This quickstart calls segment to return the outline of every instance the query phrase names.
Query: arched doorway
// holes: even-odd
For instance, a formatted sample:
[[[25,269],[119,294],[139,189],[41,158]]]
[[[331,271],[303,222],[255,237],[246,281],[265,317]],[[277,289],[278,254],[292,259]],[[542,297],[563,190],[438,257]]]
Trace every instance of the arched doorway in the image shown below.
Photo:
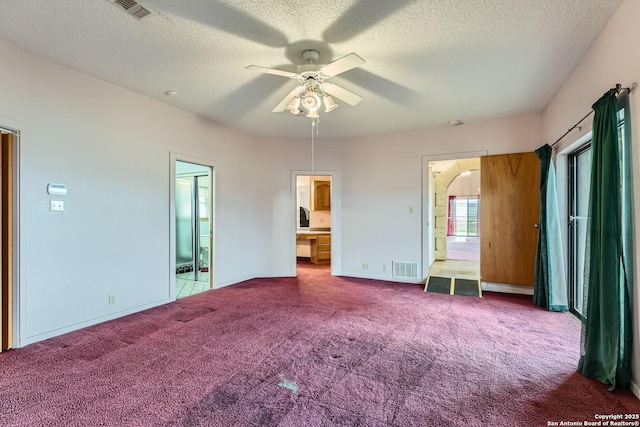
[[[435,210],[434,208],[435,224],[434,240],[435,248],[435,260],[447,260],[447,238],[449,210],[449,199],[448,190],[453,181],[465,172],[478,171],[478,180],[479,182],[480,158],[470,158],[457,160],[439,161],[433,162],[432,172],[434,176]]]

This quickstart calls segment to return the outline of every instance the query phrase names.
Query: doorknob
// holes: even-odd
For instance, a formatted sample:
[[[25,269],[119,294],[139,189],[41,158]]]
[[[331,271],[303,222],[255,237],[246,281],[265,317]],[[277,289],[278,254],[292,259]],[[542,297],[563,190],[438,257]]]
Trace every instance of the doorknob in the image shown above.
[[[539,228],[539,224],[537,223],[535,224],[534,225],[535,228]]]

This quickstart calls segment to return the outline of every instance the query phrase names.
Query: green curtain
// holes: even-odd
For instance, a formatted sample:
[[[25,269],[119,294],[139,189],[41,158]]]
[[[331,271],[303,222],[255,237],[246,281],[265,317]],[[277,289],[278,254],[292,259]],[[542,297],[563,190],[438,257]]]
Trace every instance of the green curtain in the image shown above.
[[[624,269],[627,274],[627,284],[626,288],[628,295],[629,301],[633,301],[632,294],[632,290],[635,288],[633,280],[634,280],[635,263],[633,239],[634,239],[634,216],[633,209],[634,203],[633,196],[632,155],[631,122],[628,92],[623,91],[618,97],[618,102],[623,112],[622,116],[624,121],[623,132],[620,133],[621,151],[621,169],[622,194],[621,209],[622,227],[623,263]]]
[[[548,182],[547,177],[551,160],[552,148],[548,144],[539,148],[535,152],[540,161],[540,213],[534,275],[534,289],[533,300],[535,304],[541,307],[548,308],[549,298],[549,257],[547,227],[547,188]]]
[[[589,205],[588,236],[585,273],[585,299],[586,315],[583,324],[581,356],[577,371],[609,385],[611,391],[616,387],[629,388],[631,381],[631,329],[632,323],[629,295],[631,272],[626,270],[624,264],[624,248],[622,231],[629,225],[623,225],[622,208],[622,197],[628,190],[622,191],[621,168],[623,163],[618,114],[620,108],[614,91],[609,91],[592,106],[595,112],[593,124],[591,185]]]
[[[564,261],[564,252],[562,246],[561,224],[557,196],[556,179],[552,159],[552,147],[546,144],[535,151],[540,161],[540,214],[534,278],[534,292],[533,299],[535,304],[551,311],[568,311],[568,297]]]

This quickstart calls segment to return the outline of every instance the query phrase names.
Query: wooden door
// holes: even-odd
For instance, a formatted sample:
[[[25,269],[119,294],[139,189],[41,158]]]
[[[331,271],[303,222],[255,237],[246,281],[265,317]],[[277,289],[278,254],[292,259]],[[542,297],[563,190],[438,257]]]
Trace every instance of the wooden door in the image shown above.
[[[540,206],[539,195],[540,168],[538,159],[534,152],[502,155],[485,156],[481,158],[481,273],[482,281],[496,283],[533,286],[537,240]]]
[[[13,201],[12,196],[13,178],[13,165],[12,161],[13,145],[13,134],[1,133],[0,161],[1,170],[0,177],[0,229],[2,237],[0,247],[0,276],[1,280],[0,287],[0,351],[11,348],[12,344],[12,256],[13,227],[12,220]]]

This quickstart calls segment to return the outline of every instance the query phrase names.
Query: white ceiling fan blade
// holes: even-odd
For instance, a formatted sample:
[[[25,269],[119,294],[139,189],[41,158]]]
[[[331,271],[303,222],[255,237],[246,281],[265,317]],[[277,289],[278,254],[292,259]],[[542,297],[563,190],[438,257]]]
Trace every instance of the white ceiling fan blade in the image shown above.
[[[326,82],[323,84],[325,93],[335,97],[345,102],[350,105],[354,106],[358,104],[363,98],[356,94],[341,87],[334,84],[328,83]]]
[[[304,85],[299,85],[294,88],[272,111],[273,112],[280,112],[285,111],[287,106],[288,106],[292,99],[300,93],[300,91],[304,89]]]
[[[328,77],[334,76],[352,69],[361,65],[365,63],[364,59],[363,59],[355,53],[351,53],[323,67],[319,71]]]
[[[294,78],[298,76],[296,75],[298,74],[282,70],[253,65],[248,66],[244,69],[257,71],[263,73],[276,75],[290,78]]]

